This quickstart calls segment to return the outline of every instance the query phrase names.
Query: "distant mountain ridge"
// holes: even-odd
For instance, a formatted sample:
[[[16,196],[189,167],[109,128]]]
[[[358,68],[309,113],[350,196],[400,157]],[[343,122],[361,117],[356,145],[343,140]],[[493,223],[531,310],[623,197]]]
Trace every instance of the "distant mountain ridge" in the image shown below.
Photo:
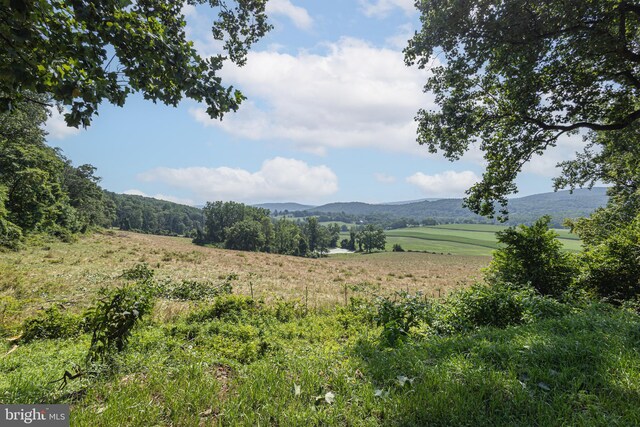
[[[273,212],[277,210],[277,211],[281,212],[285,210],[292,211],[302,211],[312,209],[316,207],[312,205],[306,205],[298,203],[290,202],[286,202],[284,203],[269,203],[255,204],[251,206],[255,207],[267,209]]]
[[[566,218],[573,218],[587,216],[597,208],[606,205],[608,198],[605,187],[596,187],[590,190],[584,189],[575,189],[572,195],[569,191],[550,192],[510,199],[508,205],[510,224],[528,223],[543,215],[551,215],[555,222],[560,223]],[[426,218],[484,220],[484,218],[471,212],[462,205],[463,199],[441,199],[433,201],[426,200],[412,203],[398,204],[370,204],[359,202],[340,202],[327,204],[306,210],[315,213],[344,213],[348,215],[384,215],[400,218],[410,218],[419,220]]]

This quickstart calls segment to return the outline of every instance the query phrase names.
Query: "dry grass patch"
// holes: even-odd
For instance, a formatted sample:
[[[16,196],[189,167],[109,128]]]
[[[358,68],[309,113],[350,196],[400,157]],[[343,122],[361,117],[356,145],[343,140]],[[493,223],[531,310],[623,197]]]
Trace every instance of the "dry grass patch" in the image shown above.
[[[310,259],[270,254],[232,251],[195,246],[186,238],[157,236],[118,231],[111,231],[85,237],[72,244],[56,242],[18,252],[0,253],[0,295],[30,300],[22,315],[26,315],[43,306],[56,303],[79,309],[86,307],[92,300],[97,290],[103,286],[114,286],[121,283],[120,275],[124,270],[146,261],[156,272],[156,279],[177,281],[190,280],[219,282],[232,273],[239,278],[233,282],[234,293],[249,295],[252,289],[254,296],[268,301],[279,298],[307,300],[309,307],[324,307],[343,302],[345,286],[350,296],[374,291],[384,293],[399,290],[420,291],[430,296],[444,295],[478,278],[480,269],[488,264],[489,257],[439,255],[419,253],[386,253],[342,255],[321,259]],[[178,315],[186,308],[168,303],[160,306],[160,316],[170,318]]]

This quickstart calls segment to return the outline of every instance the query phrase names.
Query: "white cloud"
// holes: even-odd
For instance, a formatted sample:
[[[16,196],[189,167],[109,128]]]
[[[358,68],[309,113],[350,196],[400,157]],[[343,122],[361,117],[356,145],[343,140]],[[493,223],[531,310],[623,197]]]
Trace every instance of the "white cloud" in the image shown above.
[[[338,189],[338,179],[334,172],[326,166],[311,166],[300,160],[277,157],[265,161],[260,170],[253,172],[242,169],[223,167],[214,168],[200,167],[176,168],[157,168],[139,175],[139,179],[146,182],[160,182],[181,189],[192,191],[201,201],[230,200],[253,202],[268,201],[288,201],[292,200],[313,201],[335,193]]]
[[[413,119],[419,107],[433,107],[432,96],[422,93],[422,87],[428,75],[428,71],[405,67],[401,51],[375,47],[362,40],[344,38],[337,42],[326,45],[327,51],[324,55],[305,52],[294,55],[272,51],[250,52],[246,67],[226,69],[223,78],[237,84],[251,101],[245,103],[237,114],[227,115],[223,121],[210,120],[203,108],[193,108],[189,111],[195,119],[206,126],[213,126],[240,137],[258,140],[285,140],[302,150],[322,154],[329,148],[370,147],[427,155],[427,151],[416,144],[416,124]]]
[[[145,197],[149,197],[160,200],[163,200],[175,203],[191,206],[195,206],[195,202],[193,200],[189,199],[176,197],[159,193],[154,195],[149,195],[137,189],[131,189],[123,192],[123,194],[132,195],[136,195]]]
[[[397,32],[392,36],[387,38],[385,41],[388,46],[395,49],[402,50],[408,46],[408,40],[414,36],[415,30],[412,23],[407,23],[399,26]]]
[[[396,182],[396,178],[393,176],[383,173],[374,173],[374,177],[376,181],[382,183],[387,184],[391,184]]]
[[[305,30],[307,30],[311,28],[313,24],[313,20],[310,16],[306,9],[292,4],[290,0],[268,0],[266,7],[267,16],[278,15],[284,15],[292,21],[296,27]]]
[[[51,116],[47,120],[44,126],[44,130],[48,133],[48,139],[54,139],[61,140],[71,136],[78,135],[82,130],[77,128],[67,126],[67,125],[64,119],[64,110],[61,114],[56,107],[50,110]]]
[[[427,175],[421,172],[415,174],[406,178],[407,182],[416,186],[427,196],[450,197],[457,197],[462,196],[467,189],[480,180],[480,177],[471,171],[464,171],[460,172],[452,171],[447,171],[433,175]]]
[[[414,0],[379,0],[375,1],[365,0],[360,0],[363,13],[368,17],[374,17],[383,18],[389,15],[394,9],[398,8],[403,10],[408,15],[418,12],[414,4]]]

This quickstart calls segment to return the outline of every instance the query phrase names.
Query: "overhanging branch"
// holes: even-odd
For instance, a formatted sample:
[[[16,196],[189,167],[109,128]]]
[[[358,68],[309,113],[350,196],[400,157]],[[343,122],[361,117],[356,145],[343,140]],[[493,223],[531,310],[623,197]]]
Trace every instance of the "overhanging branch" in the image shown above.
[[[608,124],[602,124],[587,122],[578,122],[568,125],[548,124],[541,120],[531,117],[522,117],[525,121],[532,123],[540,127],[541,129],[549,131],[559,131],[570,132],[579,129],[584,128],[596,131],[611,131],[624,129],[640,118],[640,110],[636,110],[625,117],[623,120]]]

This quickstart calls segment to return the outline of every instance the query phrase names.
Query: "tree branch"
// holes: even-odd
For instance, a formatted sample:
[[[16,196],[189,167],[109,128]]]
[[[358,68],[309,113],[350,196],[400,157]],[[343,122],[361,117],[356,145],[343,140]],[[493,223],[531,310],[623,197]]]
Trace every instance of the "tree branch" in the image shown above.
[[[535,124],[544,130],[554,130],[568,132],[582,128],[586,128],[595,131],[605,131],[620,130],[625,128],[640,118],[640,110],[636,110],[628,115],[622,120],[614,123],[604,125],[590,122],[577,122],[570,125],[557,125],[545,123],[541,120],[531,117],[524,116],[523,119],[528,122]]]

